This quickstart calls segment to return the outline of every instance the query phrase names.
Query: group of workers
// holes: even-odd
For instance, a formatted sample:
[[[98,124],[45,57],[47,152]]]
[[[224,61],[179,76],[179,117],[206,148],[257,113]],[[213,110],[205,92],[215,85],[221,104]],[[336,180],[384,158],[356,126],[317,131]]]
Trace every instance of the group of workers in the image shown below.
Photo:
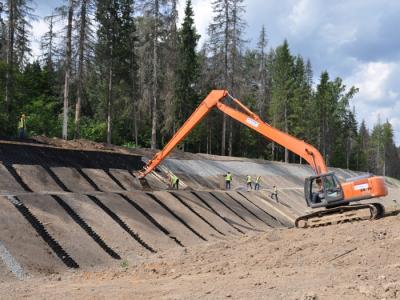
[[[174,189],[178,190],[179,188],[179,179],[176,175],[171,173],[172,174],[169,174],[170,185],[172,189]],[[224,175],[225,181],[225,189],[230,191],[231,187],[231,183],[233,179],[232,173],[228,172]],[[247,191],[249,191],[253,189],[253,178],[251,175],[247,175],[246,177]],[[278,190],[276,186],[275,185],[272,187],[272,191],[270,197],[278,202]],[[254,186],[254,190],[259,190],[260,188],[261,180],[261,176],[259,175],[255,177]]]
[[[231,189],[232,174],[230,172],[226,172],[228,173],[225,176],[225,187],[227,190]],[[247,189],[248,191],[253,189],[253,180],[252,176],[248,175],[247,174],[246,179]],[[260,189],[261,177],[262,176],[257,176],[255,180],[254,190],[258,190]]]
[[[232,174],[228,171],[226,175],[225,176],[225,189],[227,190],[231,190]],[[253,178],[250,174],[246,176],[246,181],[247,191],[249,191],[253,189]],[[260,190],[261,176],[259,175],[255,177],[254,186],[254,190]],[[275,185],[272,187],[272,191],[270,197],[275,200],[278,201],[278,190],[276,186]]]

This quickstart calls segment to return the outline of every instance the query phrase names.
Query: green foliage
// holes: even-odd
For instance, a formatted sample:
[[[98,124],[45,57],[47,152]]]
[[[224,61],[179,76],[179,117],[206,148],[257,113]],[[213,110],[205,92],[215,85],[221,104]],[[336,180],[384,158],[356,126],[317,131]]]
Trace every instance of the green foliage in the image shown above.
[[[194,15],[191,2],[192,1],[188,0],[186,4],[184,21],[183,22],[182,27],[179,32],[178,47],[180,61],[177,67],[177,71],[175,85],[175,124],[181,124],[186,120],[198,105],[199,99],[196,89],[200,69],[198,56],[196,51],[197,43],[200,37],[196,32],[194,24]]]
[[[134,142],[127,142],[123,144],[122,145],[122,146],[127,148],[134,149],[138,147]]]
[[[95,120],[87,118],[82,118],[81,125],[81,136],[82,138],[92,140],[97,142],[101,142],[105,141],[107,133],[107,124],[105,121]]]
[[[59,136],[61,131],[61,121],[58,116],[58,112],[59,106],[58,100],[54,98],[46,98],[42,96],[39,96],[23,107],[22,111],[27,115],[27,130],[29,134],[33,136],[36,135]]]

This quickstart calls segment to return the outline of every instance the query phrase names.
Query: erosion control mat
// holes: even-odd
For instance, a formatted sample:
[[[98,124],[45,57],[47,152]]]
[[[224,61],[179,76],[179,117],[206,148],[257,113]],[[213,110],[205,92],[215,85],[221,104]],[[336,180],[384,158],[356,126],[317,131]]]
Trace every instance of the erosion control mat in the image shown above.
[[[144,165],[140,156],[128,155],[103,151],[90,151],[63,149],[36,145],[0,143],[0,160],[3,164],[8,165],[18,164],[23,165],[39,165],[51,167],[61,167],[78,168],[82,169],[86,168],[93,169],[113,169],[136,170],[140,170]]]
[[[127,270],[133,266],[143,266],[137,270],[140,278],[151,278],[155,274],[161,276],[179,267],[179,261],[169,268],[160,270],[165,263],[163,257],[185,258],[193,249],[206,249],[194,258],[195,263],[208,262],[207,253],[215,248],[226,258],[225,251],[237,242],[256,236],[266,236],[268,248],[271,253],[281,252],[273,244],[282,232],[293,226],[294,218],[307,212],[301,184],[310,171],[309,167],[302,165],[294,165],[236,158],[229,159],[214,157],[208,159],[200,155],[175,153],[174,159],[168,160],[156,174],[148,174],[146,187],[142,186],[137,177],[137,171],[143,167],[143,157],[120,151],[116,152],[91,149],[65,149],[52,146],[7,142],[0,142],[0,289],[11,282],[38,280],[71,274],[75,276],[91,276],[109,270]],[[203,272],[196,285],[201,289],[202,282],[211,280],[204,274],[215,273],[224,276],[233,269],[221,265],[205,266],[198,265],[190,273]],[[246,191],[244,171],[249,168],[262,175],[261,191]],[[388,211],[396,211],[400,184],[395,180],[390,180],[390,196],[380,200]],[[170,190],[165,179],[161,177],[166,172],[177,174],[185,190]],[[221,190],[219,183],[225,171],[231,169],[235,177],[231,192]],[[278,185],[279,202],[270,198],[272,185]],[[337,171],[344,177],[354,175],[351,171]],[[289,256],[298,251],[288,246]],[[154,152],[140,149],[147,157]],[[227,251],[236,262],[236,256]],[[265,261],[251,263],[259,265]],[[176,278],[186,275],[185,271]],[[279,263],[285,265],[285,258]]]

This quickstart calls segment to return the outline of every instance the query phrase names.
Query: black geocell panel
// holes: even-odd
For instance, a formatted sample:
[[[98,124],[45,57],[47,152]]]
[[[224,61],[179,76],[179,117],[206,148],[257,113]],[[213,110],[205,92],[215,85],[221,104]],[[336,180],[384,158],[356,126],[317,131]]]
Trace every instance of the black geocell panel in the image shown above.
[[[99,151],[85,151],[47,147],[36,146],[32,145],[8,144],[0,143],[0,161],[7,165],[17,164],[28,165],[42,165],[50,167],[90,168],[99,169],[108,169],[112,168],[116,169],[135,170],[140,170],[144,165],[141,156]]]

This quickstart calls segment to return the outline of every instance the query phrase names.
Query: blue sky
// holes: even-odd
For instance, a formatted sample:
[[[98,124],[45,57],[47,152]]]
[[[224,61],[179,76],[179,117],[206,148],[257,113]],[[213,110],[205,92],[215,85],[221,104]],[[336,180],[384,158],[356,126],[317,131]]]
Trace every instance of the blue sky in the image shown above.
[[[393,125],[395,130],[396,144],[400,146],[400,38],[397,31],[400,27],[400,0],[337,0],[333,1],[317,0],[243,0],[247,10],[244,18],[247,23],[246,36],[249,40],[249,46],[255,45],[262,25],[266,27],[270,47],[275,47],[287,39],[293,53],[310,59],[314,69],[314,76],[317,80],[322,70],[327,70],[332,77],[341,76],[347,86],[355,85],[360,91],[351,103],[355,105],[358,121],[364,119],[370,129],[380,119],[383,123],[387,118]],[[192,0],[194,8],[197,29],[202,36],[202,43],[206,38],[206,29],[212,17],[211,0]],[[37,14],[41,16],[48,15],[53,7],[57,6],[61,1],[52,1],[36,0]],[[37,42],[41,34],[47,29],[43,21],[37,21],[34,27],[34,37]],[[34,44],[35,53],[38,53],[37,43]],[[183,13],[182,6],[179,14]]]

